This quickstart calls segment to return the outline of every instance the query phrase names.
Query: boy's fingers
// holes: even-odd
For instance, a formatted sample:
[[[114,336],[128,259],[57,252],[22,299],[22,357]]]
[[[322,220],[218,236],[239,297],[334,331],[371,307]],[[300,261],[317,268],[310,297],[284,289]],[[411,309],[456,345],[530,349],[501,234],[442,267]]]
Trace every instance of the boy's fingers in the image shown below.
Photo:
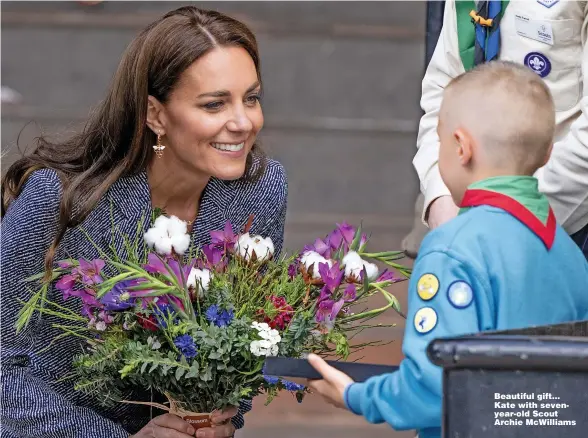
[[[311,353],[308,357],[308,360],[313,367],[323,376],[324,380],[330,382],[334,382],[343,379],[348,380],[349,378],[346,374],[342,372],[331,366],[319,356]]]
[[[317,355],[313,354],[309,354],[307,359],[312,366],[313,366],[326,380],[333,368],[326,363],[322,358]]]

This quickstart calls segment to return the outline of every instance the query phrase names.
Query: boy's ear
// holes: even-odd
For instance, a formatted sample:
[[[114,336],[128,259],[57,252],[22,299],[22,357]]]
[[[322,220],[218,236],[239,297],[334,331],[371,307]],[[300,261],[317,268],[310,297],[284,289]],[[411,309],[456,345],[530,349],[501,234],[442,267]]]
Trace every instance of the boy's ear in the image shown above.
[[[472,137],[466,129],[462,128],[458,128],[454,133],[454,138],[456,142],[457,150],[456,150],[461,166],[467,166],[471,162],[473,154],[474,146],[474,142]]]

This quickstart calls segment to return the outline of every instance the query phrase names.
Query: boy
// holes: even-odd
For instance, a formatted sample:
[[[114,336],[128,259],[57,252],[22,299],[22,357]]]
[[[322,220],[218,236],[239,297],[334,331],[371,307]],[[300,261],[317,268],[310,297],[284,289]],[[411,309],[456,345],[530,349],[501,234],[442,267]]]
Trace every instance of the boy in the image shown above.
[[[546,194],[558,221],[588,256],[588,3],[584,1],[539,0],[535,1],[466,1],[446,0],[442,18],[442,29],[422,83],[421,104],[424,114],[420,121],[416,145],[418,150],[412,161],[419,177],[421,192],[415,212],[415,225],[401,245],[411,257],[418,253],[422,237],[428,231],[424,225],[432,229],[457,215],[458,210],[440,176],[438,167],[439,141],[436,130],[444,86],[453,78],[481,62],[496,60],[509,60],[528,67],[543,79],[552,92],[556,113],[554,149],[548,164],[536,173],[541,192]]]
[[[309,359],[325,380],[309,382],[310,386],[335,405],[346,408],[374,423],[386,422],[398,430],[418,429],[420,438],[441,437],[442,370],[431,363],[426,355],[426,347],[433,339],[463,335],[481,331],[519,328],[588,318],[588,265],[580,249],[556,222],[545,196],[538,191],[538,182],[532,175],[549,160],[554,134],[554,104],[548,88],[536,74],[514,63],[495,61],[478,67],[454,79],[446,89],[440,111],[438,130],[440,141],[439,165],[441,176],[455,203],[461,206],[460,214],[454,219],[430,232],[424,240],[409,284],[407,321],[403,345],[404,359],[396,373],[374,377],[363,383],[353,383],[349,377],[330,367],[314,354]]]

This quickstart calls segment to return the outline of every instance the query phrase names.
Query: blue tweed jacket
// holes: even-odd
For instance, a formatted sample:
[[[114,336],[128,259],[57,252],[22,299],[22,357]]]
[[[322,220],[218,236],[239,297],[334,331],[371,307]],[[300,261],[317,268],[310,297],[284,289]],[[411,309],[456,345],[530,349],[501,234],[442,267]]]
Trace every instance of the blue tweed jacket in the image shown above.
[[[150,420],[150,408],[136,405],[121,404],[111,409],[100,408],[96,399],[74,390],[72,380],[61,380],[71,369],[73,356],[81,351],[81,342],[71,337],[63,338],[42,354],[37,354],[61,332],[51,327],[52,317],[35,318],[27,330],[16,336],[14,326],[20,306],[18,299],[27,301],[31,293],[22,282],[24,278],[42,271],[44,256],[56,232],[61,190],[60,180],[54,170],[44,169],[35,172],[30,176],[18,198],[11,205],[1,223],[1,319],[2,411],[0,419],[3,437],[37,437],[122,438],[135,433]],[[287,180],[283,167],[277,162],[269,160],[265,174],[255,183],[238,180],[230,182],[211,179],[203,194],[199,212],[192,231],[192,241],[198,245],[209,243],[209,231],[222,229],[228,219],[241,230],[251,213],[256,215],[251,232],[271,237],[278,254],[282,248],[287,199]],[[90,259],[98,258],[98,254],[80,228],[87,230],[94,241],[105,249],[111,238],[111,217],[123,233],[135,235],[137,224],[142,215],[151,213],[151,198],[145,172],[117,181],[79,227],[68,230],[57,252],[55,261],[67,256]],[[237,429],[244,426],[243,413],[251,409],[251,401],[244,401],[233,422]],[[135,392],[124,396],[129,400],[150,401],[150,394]],[[54,289],[50,292],[53,300],[64,305],[59,292]],[[122,240],[115,240],[119,254],[126,255]],[[69,308],[79,310],[78,303],[71,299],[64,304]]]

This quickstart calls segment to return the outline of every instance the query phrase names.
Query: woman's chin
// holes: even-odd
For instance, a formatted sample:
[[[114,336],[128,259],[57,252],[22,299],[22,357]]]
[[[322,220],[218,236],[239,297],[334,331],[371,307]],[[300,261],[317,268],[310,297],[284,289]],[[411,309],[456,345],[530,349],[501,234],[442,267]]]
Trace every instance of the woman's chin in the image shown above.
[[[245,166],[244,164],[241,166],[236,166],[234,165],[230,166],[226,166],[222,168],[217,168],[212,176],[218,179],[227,181],[231,181],[236,180],[244,176],[245,170]]]

